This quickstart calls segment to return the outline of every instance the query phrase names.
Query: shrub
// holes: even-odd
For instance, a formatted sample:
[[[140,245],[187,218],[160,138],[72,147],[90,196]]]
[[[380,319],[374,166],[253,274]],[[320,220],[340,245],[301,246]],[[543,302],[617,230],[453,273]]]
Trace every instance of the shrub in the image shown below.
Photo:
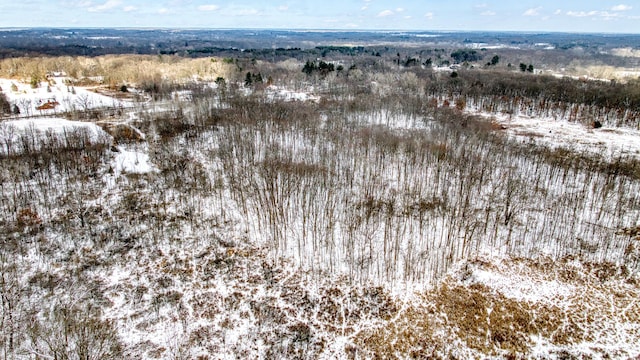
[[[6,95],[5,94],[0,92],[0,113],[4,114],[8,114],[11,113],[11,105],[6,97]]]
[[[22,227],[41,225],[42,221],[39,215],[33,210],[29,208],[24,208],[19,211],[17,217],[17,222],[19,227],[24,228]]]
[[[45,319],[33,322],[28,329],[29,337],[32,342],[32,348],[45,358],[68,359],[115,359],[122,358],[122,346],[118,338],[116,328],[112,322],[100,320],[98,316],[88,309],[61,307],[54,312],[45,314]]]
[[[31,77],[30,82],[31,87],[34,88],[34,89],[39,87],[41,79],[40,78],[37,74],[33,74]]]

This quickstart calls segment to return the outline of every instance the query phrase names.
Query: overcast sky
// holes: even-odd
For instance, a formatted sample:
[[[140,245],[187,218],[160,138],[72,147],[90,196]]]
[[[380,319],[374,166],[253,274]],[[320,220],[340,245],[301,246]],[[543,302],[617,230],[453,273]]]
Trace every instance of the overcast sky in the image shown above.
[[[640,33],[640,0],[629,0],[625,2],[602,0],[514,0],[487,1],[457,0],[424,1],[350,0],[269,1],[247,0],[230,1],[200,0],[0,0],[0,27],[120,27],[185,28],[259,28],[282,29],[353,29],[446,30],[499,30]]]

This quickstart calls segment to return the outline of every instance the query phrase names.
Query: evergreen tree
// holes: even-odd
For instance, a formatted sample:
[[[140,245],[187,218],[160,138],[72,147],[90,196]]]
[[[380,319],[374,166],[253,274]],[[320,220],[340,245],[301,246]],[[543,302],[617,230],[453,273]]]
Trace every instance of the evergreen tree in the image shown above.
[[[304,66],[302,70],[305,74],[310,75],[316,70],[316,66],[315,63],[309,60],[308,60]]]

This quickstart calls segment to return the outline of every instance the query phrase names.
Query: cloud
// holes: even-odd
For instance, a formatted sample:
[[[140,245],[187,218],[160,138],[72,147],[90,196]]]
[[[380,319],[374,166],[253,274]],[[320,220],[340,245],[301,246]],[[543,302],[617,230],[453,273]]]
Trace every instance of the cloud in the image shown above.
[[[282,5],[278,7],[278,10],[281,11],[287,11],[289,10],[289,6],[287,5]]]
[[[640,17],[636,16],[632,16],[626,15],[621,13],[622,10],[617,11],[611,10],[615,12],[605,11],[597,11],[594,10],[590,11],[567,11],[566,14],[567,16],[581,18],[587,17],[596,18],[600,18],[606,21],[617,19],[636,20]],[[618,5],[613,8],[619,9],[626,9],[625,11],[632,8],[630,6],[622,5]]]
[[[157,10],[157,13],[162,15],[170,13],[170,10],[166,8],[161,8]]]
[[[406,9],[400,7],[398,8],[396,8],[396,12],[402,12]]]
[[[432,12],[428,12],[424,14],[424,17],[430,20],[434,18],[434,13]]]
[[[496,14],[496,12],[488,9],[491,7],[486,3],[480,3],[482,4],[477,4],[473,6],[474,9],[481,12],[479,14],[482,16],[495,16]]]
[[[383,10],[385,11],[381,11],[377,16],[378,17],[386,17],[394,15],[394,12],[390,10]]]
[[[605,20],[610,20],[622,18],[630,18],[625,16],[624,16],[619,13],[612,13],[607,11],[604,11],[599,13],[599,15]]]
[[[632,6],[627,5],[623,4],[621,4],[619,5],[613,6],[611,9],[611,11],[628,11],[632,9]]]
[[[523,16],[536,16],[540,15],[540,11],[542,8],[543,7],[539,7],[535,8],[531,8],[527,10],[523,13]]]
[[[198,6],[198,10],[203,11],[216,11],[220,9],[221,8],[217,5],[211,4],[207,5],[202,5]]]
[[[599,12],[597,11],[591,11],[587,12],[583,11],[569,11],[566,13],[568,16],[575,17],[584,17],[595,16],[599,14]]]
[[[129,12],[137,10],[137,7],[133,6],[126,6],[122,9],[124,10],[122,11]]]
[[[554,15],[560,15],[562,14],[562,10],[561,9],[557,9],[554,13]]]
[[[115,8],[122,4],[122,0],[108,0],[108,1],[100,5],[92,6],[86,9],[90,12],[101,12],[110,10]]]

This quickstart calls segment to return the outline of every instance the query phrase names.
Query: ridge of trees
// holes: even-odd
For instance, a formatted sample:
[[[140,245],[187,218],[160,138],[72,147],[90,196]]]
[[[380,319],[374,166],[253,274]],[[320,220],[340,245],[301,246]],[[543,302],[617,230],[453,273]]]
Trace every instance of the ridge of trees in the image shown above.
[[[606,82],[595,80],[582,80],[566,78],[559,78],[547,75],[527,76],[523,74],[511,72],[471,71],[458,70],[458,77],[447,82],[439,81],[429,82],[428,89],[429,94],[436,94],[440,91],[457,95],[474,97],[483,96],[494,96],[515,98],[522,97],[538,99],[546,103],[550,101],[594,106],[625,111],[640,111],[640,81],[630,81],[626,83],[614,82]]]

